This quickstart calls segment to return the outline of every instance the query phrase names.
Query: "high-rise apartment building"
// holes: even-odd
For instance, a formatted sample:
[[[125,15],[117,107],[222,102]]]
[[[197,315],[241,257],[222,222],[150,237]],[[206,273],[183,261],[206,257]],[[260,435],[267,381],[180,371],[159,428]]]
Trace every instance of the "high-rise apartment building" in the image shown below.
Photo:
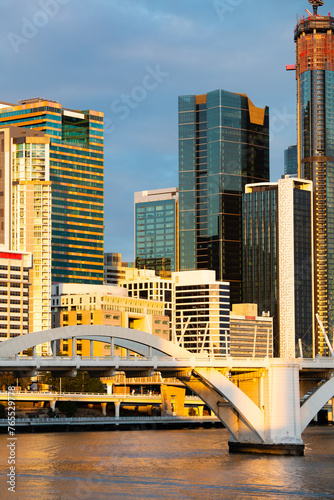
[[[299,20],[295,29],[296,58],[297,100],[298,163],[299,169],[299,177],[312,180],[314,192],[314,247],[315,269],[314,281],[315,287],[315,313],[319,314],[326,330],[334,325],[334,214],[333,210],[334,202],[334,17],[318,15],[316,10],[325,2],[318,0],[310,1],[314,8],[313,15]],[[321,330],[317,328],[316,337],[317,351],[323,354],[325,350],[325,343]]]
[[[298,177],[298,162],[297,145],[292,145],[294,146],[289,146],[284,152],[284,174],[293,177]]]
[[[287,357],[295,357],[299,339],[302,343],[304,355],[312,356],[314,345],[313,275],[312,204],[312,182],[288,177],[274,183],[247,184],[243,198],[243,254],[244,266],[243,293],[245,302],[258,304],[259,312],[266,311],[274,318],[274,350],[276,356]]]
[[[33,255],[33,266],[29,272],[29,332],[51,328],[51,187],[49,163],[49,155],[50,139],[41,132],[12,126],[0,127],[0,180],[1,184],[0,197],[0,245],[11,251],[23,253],[28,252]]]
[[[237,94],[221,90],[217,90],[201,95],[185,95],[179,97],[179,270],[211,269],[216,271],[217,280],[231,282],[231,303],[242,303],[242,224],[241,220],[242,194],[247,183],[269,181],[269,108],[257,108],[246,95]]]
[[[135,253],[136,267],[140,269],[154,269],[157,273],[162,274],[170,273],[177,270],[177,224],[178,202],[178,188],[169,188],[149,191],[136,192],[134,196],[135,210]]]
[[[45,134],[49,142],[49,180],[51,184],[52,206],[51,212],[52,238],[52,281],[59,282],[103,284],[104,238],[104,200],[103,196],[104,184],[103,157],[103,113],[95,111],[76,111],[63,108],[58,102],[37,98],[21,101],[17,104],[0,103],[0,125],[5,126],[11,125],[28,128]],[[31,157],[34,158],[36,151],[31,150]],[[19,153],[30,154],[26,150]]]

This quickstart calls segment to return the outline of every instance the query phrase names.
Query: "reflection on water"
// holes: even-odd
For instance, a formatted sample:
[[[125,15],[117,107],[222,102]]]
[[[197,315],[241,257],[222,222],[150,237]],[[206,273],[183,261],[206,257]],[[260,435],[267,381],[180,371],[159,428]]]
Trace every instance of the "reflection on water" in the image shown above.
[[[0,475],[2,498],[7,499],[110,499],[208,499],[299,499],[334,499],[334,427],[311,427],[303,434],[306,450],[304,457],[287,457],[258,455],[229,455],[227,446],[228,432],[224,429],[170,430],[106,432],[31,434],[17,435],[16,456],[17,481],[16,495],[7,491],[7,435],[0,435]]]

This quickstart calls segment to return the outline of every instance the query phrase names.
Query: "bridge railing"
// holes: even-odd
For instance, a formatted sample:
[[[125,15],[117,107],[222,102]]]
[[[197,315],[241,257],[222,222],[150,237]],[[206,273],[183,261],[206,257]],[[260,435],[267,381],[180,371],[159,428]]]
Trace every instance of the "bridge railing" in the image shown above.
[[[61,396],[66,397],[72,397],[112,398],[132,398],[139,399],[141,398],[146,399],[150,398],[155,399],[158,397],[162,397],[160,393],[156,394],[144,394],[136,393],[132,394],[128,393],[113,393],[109,394],[105,393],[71,392],[40,391],[15,391],[11,393],[11,397],[13,397],[22,395],[36,397],[43,397],[47,398],[48,396],[53,397],[57,397]],[[196,400],[200,401],[200,398],[197,396],[193,396],[185,395],[185,400]],[[7,395],[7,391],[0,391],[0,397],[3,395]]]
[[[192,416],[185,416],[170,415],[166,416],[127,416],[113,417],[109,416],[99,417],[63,417],[59,416],[52,418],[48,417],[26,418],[16,418],[16,424],[23,423],[60,423],[93,422],[118,422],[122,420],[127,421],[139,420],[152,421],[156,421],[173,420],[177,421],[188,420],[218,420],[218,418],[209,415],[199,416],[198,415]],[[0,426],[8,426],[8,419],[0,419]]]

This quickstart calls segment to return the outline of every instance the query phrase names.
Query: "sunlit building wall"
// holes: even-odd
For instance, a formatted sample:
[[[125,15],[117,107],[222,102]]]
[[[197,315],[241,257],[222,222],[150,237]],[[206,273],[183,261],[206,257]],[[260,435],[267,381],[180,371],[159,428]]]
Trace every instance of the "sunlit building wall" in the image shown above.
[[[33,266],[29,273],[30,288],[29,293],[29,332],[44,330],[51,328],[51,187],[49,167],[49,139],[43,133],[11,126],[0,128],[0,147],[2,151],[0,161],[2,189],[0,195],[1,215],[0,240],[3,245],[13,251],[22,253],[29,252],[33,255]]]
[[[258,315],[258,308],[256,304],[234,304],[230,313],[230,357],[256,358],[273,357],[273,318],[263,311],[261,316]]]
[[[198,270],[193,271],[173,273],[172,278],[174,283],[173,292],[173,340],[183,347],[195,353],[206,353],[212,356],[229,356],[230,348],[229,315],[230,311],[230,288],[229,283],[217,281],[215,271]]]
[[[32,266],[32,255],[27,253],[22,253],[6,250],[0,244],[0,341],[29,333],[29,272]]]
[[[169,324],[168,317],[164,315],[164,303],[157,301],[129,297],[126,289],[114,286],[70,284],[52,284],[52,328],[67,326],[87,324],[92,325],[113,325],[143,331],[160,337],[169,340]],[[93,354],[97,356],[110,355],[110,344],[94,342]],[[76,354],[87,356],[91,354],[89,341],[82,340],[76,342]],[[72,341],[61,341],[60,349],[64,354],[72,355]],[[115,354],[121,354],[116,350]]]

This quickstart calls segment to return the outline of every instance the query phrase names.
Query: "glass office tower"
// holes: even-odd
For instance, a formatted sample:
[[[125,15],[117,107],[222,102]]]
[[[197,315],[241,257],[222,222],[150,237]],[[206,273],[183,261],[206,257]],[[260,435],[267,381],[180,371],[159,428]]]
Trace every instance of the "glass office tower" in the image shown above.
[[[312,182],[305,180],[295,179],[287,177],[275,183],[266,183],[247,185],[243,197],[243,257],[244,261],[243,278],[244,302],[258,304],[260,315],[262,311],[270,313],[274,320],[274,351],[276,356],[292,358],[299,354],[298,344],[301,340],[304,356],[312,357],[314,353],[313,273],[312,222]]]
[[[256,108],[247,96],[221,90],[217,90],[201,95],[186,95],[179,98],[179,270],[210,269],[216,271],[217,280],[231,282],[231,303],[240,303],[242,299],[242,227],[241,218],[242,194],[246,184],[269,180],[269,108]]]
[[[287,175],[294,177],[298,177],[298,162],[297,145],[292,145],[294,146],[289,146],[284,152],[284,174]]]
[[[297,98],[298,161],[299,169],[299,177],[312,180],[314,191],[314,212],[315,298],[315,311],[321,318],[326,330],[334,325],[334,213],[333,209],[334,203],[334,33],[334,18],[330,16],[316,15],[317,7],[322,5],[324,1],[314,1],[314,14],[299,21],[295,29],[296,57]],[[318,328],[316,341],[318,350],[322,355],[326,349],[323,336]]]
[[[95,111],[76,111],[65,109],[58,102],[37,98],[18,102],[18,105],[5,103],[0,103],[0,124],[18,126],[44,132],[50,140],[50,173],[52,204],[51,214],[52,232],[52,282],[61,282],[103,284],[104,250],[104,182],[103,149],[103,113]]]
[[[154,269],[158,275],[166,274],[170,276],[172,272],[177,271],[177,219],[178,197],[178,188],[169,188],[165,189],[137,192],[134,197],[135,205],[135,251],[136,267],[140,269]]]

